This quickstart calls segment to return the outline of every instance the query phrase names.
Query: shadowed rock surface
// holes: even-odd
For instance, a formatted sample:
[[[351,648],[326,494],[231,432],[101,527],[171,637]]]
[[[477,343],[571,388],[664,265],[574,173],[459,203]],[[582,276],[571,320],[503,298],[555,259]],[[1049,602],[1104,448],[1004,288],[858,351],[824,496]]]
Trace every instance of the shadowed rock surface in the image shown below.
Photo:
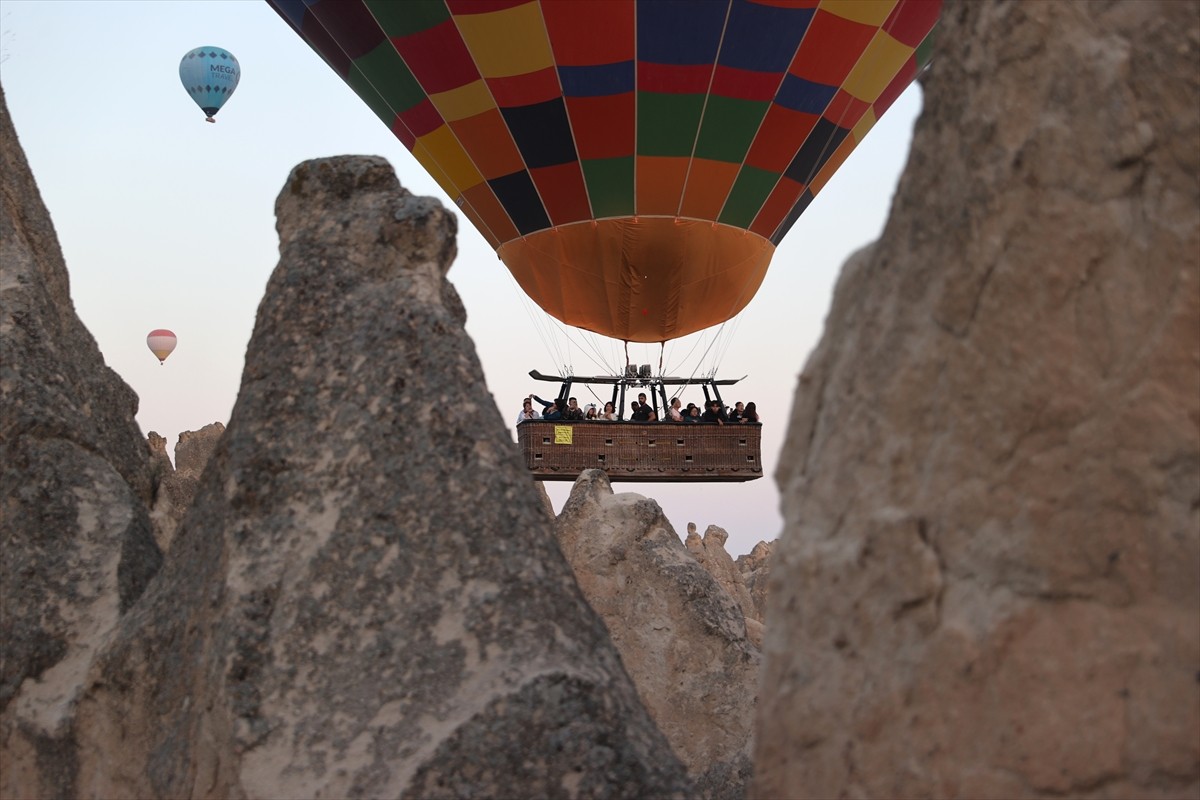
[[[1200,176],[1200,7],[1195,2],[1071,3],[963,2],[946,7],[910,161],[881,240],[845,265],[822,341],[801,376],[779,473],[786,527],[772,572],[754,792],[761,797],[1195,797],[1200,794]]]
[[[757,617],[752,599],[741,573],[737,568],[733,559],[724,548],[729,534],[719,526],[709,525],[702,537],[698,534],[694,523],[689,523],[685,546],[689,553],[710,573],[725,592],[738,604],[745,618],[747,637],[756,648],[761,649],[763,636],[763,625],[761,619]]]
[[[601,470],[587,470],[578,478],[557,520],[558,540],[590,605],[602,616],[645,705],[694,778],[699,796],[732,800],[743,797],[751,774],[750,756],[759,655],[747,638],[745,619],[738,605],[686,550],[655,501],[634,493],[614,494],[606,475]]]
[[[161,563],[146,509],[153,489],[150,459],[135,420],[137,396],[105,363],[97,345],[76,314],[57,237],[19,143],[0,90],[0,409],[0,747],[0,797],[70,796],[75,793],[74,766],[79,756],[72,730],[82,678],[106,637],[142,592]]]
[[[435,199],[410,196],[382,158],[344,157],[305,162],[294,169],[276,203],[281,257],[259,310],[237,403],[161,574],[90,678],[86,718],[81,719],[81,793],[100,797],[680,797],[688,791],[685,773],[640,703],[599,618],[588,608],[554,539],[540,499],[494,406],[471,398],[489,398],[457,295],[444,276],[455,253],[455,219]],[[433,413],[453,401],[458,414]]]
[[[735,564],[742,576],[755,611],[755,619],[766,624],[767,599],[770,573],[775,542],[760,541],[752,549],[750,553],[739,556],[736,560]]]
[[[221,423],[214,422],[197,431],[180,432],[175,449],[175,463],[173,467],[165,451],[166,440],[155,432],[150,432],[147,438],[156,475],[156,488],[151,515],[157,543],[164,552],[168,550],[180,521],[190,507],[199,488],[199,480],[225,429]]]

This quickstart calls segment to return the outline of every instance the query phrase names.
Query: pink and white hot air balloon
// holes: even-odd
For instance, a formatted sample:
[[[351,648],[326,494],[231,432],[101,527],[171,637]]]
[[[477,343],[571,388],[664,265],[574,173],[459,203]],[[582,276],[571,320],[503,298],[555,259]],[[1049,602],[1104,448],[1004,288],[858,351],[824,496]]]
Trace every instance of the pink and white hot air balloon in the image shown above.
[[[161,365],[175,348],[177,343],[177,337],[172,331],[164,329],[155,329],[148,334],[147,339],[147,346],[160,361]]]

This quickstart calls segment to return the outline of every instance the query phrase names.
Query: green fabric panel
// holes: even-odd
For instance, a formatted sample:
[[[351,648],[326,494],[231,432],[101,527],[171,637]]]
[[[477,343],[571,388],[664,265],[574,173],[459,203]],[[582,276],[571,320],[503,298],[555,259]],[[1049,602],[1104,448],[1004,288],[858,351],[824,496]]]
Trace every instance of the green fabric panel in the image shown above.
[[[633,215],[635,207],[634,158],[630,156],[617,158],[584,160],[581,162],[593,216],[597,218]]]
[[[929,61],[932,56],[936,38],[939,29],[936,25],[918,46],[915,51],[915,60],[919,68],[924,67]]]
[[[696,157],[733,163],[742,163],[770,103],[710,95],[696,148]]]
[[[369,53],[354,61],[352,70],[346,81],[390,126],[395,114],[408,110],[425,99],[426,95],[390,42],[385,40]],[[376,98],[385,108],[390,104],[391,110],[386,115],[380,111],[372,97]]]
[[[450,14],[443,0],[365,0],[365,5],[374,17],[383,32],[389,37],[401,37],[424,31],[450,19]]]
[[[719,218],[718,222],[741,228],[748,228],[764,204],[780,178],[779,174],[763,170],[747,165],[743,165]]]
[[[645,156],[691,157],[705,96],[700,94],[672,94],[645,92],[637,92],[637,155]]]

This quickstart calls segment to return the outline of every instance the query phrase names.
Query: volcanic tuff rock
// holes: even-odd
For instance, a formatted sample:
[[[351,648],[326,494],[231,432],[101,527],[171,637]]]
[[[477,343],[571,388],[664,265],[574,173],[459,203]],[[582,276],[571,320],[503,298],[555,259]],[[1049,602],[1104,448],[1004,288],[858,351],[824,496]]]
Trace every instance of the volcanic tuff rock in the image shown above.
[[[213,453],[225,428],[220,422],[214,422],[195,432],[186,431],[179,434],[175,449],[175,467],[171,463],[165,452],[166,440],[153,431],[147,436],[156,475],[156,489],[151,516],[153,521],[156,541],[164,552],[169,549],[178,525],[191,505],[198,489],[200,476]]]
[[[688,551],[714,578],[721,587],[739,606],[745,618],[747,639],[757,648],[761,649],[763,638],[763,626],[761,620],[756,618],[754,605],[741,573],[737,568],[732,558],[724,548],[728,535],[725,530],[710,524],[702,538],[697,532],[695,524],[689,522],[685,546]]]
[[[71,796],[74,792],[74,765],[79,757],[72,731],[81,680],[109,633],[139,596],[161,564],[147,510],[152,490],[151,460],[134,419],[138,398],[105,363],[93,338],[76,315],[70,295],[68,276],[56,235],[21,148],[0,89],[0,408],[0,797]]]
[[[1200,795],[1200,338],[1200,5],[1194,2],[1012,3],[981,1],[947,6],[908,166],[880,242],[850,259],[840,278],[822,342],[801,376],[778,474],[786,523],[772,575],[755,777],[757,796],[1179,797]]]
[[[742,798],[751,772],[750,757],[759,654],[747,639],[745,619],[738,605],[684,547],[656,502],[634,493],[613,494],[607,475],[596,469],[581,473],[557,520],[557,537],[586,598],[603,618],[644,703],[696,781],[698,794],[710,798]]]
[[[554,541],[549,520],[495,406],[471,398],[489,398],[457,295],[444,276],[455,254],[455,219],[434,199],[411,196],[382,158],[342,157],[305,162],[294,169],[276,202],[281,257],[259,309],[238,400],[161,574],[89,677],[86,715],[79,721],[81,794],[106,797],[435,797],[678,796],[687,791],[686,774],[640,703],[600,620],[588,607]],[[432,412],[452,401],[461,412],[449,416]]]
[[[742,576],[755,611],[755,619],[765,624],[766,620],[767,598],[770,573],[775,542],[759,541],[749,553],[739,556],[735,563]]]

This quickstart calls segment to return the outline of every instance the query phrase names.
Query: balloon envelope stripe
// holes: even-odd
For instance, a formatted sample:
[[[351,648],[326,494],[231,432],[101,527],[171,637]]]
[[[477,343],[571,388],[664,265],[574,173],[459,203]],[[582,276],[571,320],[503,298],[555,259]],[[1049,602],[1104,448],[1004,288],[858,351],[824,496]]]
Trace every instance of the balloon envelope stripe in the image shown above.
[[[733,297],[758,282],[774,247],[854,148],[927,62],[941,0],[849,0],[686,2],[498,0],[318,0],[306,6],[290,0],[266,0],[335,68],[425,167],[500,254],[526,291],[561,320],[622,338],[655,341],[722,321]],[[749,232],[759,248],[736,257],[757,266],[731,280],[708,255],[695,256],[696,224],[645,225],[645,218],[660,216],[666,221],[701,219],[723,230]],[[590,289],[610,310],[597,309],[561,275],[549,270],[567,270]],[[553,236],[554,228],[578,224],[605,225],[605,232]],[[728,233],[719,248],[726,258],[741,252]],[[705,284],[712,294],[688,295],[682,286]]]

